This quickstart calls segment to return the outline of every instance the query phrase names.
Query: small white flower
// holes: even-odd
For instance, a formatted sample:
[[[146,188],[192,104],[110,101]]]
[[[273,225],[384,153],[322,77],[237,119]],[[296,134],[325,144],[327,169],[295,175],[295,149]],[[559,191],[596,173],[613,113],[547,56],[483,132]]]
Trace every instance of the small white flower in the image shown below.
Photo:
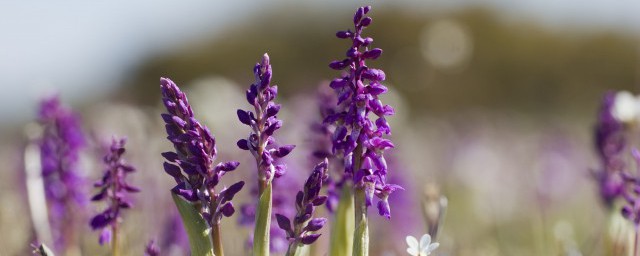
[[[424,234],[421,238],[419,243],[415,237],[411,236],[406,236],[406,241],[408,245],[407,251],[410,255],[415,256],[426,256],[431,254],[435,249],[439,247],[439,243],[431,243],[431,236],[428,234]]]

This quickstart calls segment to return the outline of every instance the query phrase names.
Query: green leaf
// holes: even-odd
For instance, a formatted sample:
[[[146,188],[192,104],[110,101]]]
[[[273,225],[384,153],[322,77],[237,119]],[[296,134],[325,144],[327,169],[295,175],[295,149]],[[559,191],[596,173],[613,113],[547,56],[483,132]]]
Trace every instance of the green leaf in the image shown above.
[[[353,196],[351,192],[352,187],[344,183],[340,196],[339,203],[337,208],[333,225],[331,229],[330,255],[335,256],[351,256],[353,243],[353,237],[355,221]]]
[[[269,235],[271,219],[272,203],[272,184],[273,183],[269,182],[260,197],[258,207],[256,214],[256,225],[254,230],[253,253],[254,256],[268,256],[270,252],[269,243],[270,245],[270,239]]]
[[[202,217],[194,204],[187,201],[175,194],[171,193],[182,219],[185,229],[188,235],[191,253],[192,256],[214,256],[213,247],[210,236],[211,230],[207,223]]]
[[[46,245],[42,244],[40,246],[35,249],[34,253],[40,256],[55,256],[54,254]]]

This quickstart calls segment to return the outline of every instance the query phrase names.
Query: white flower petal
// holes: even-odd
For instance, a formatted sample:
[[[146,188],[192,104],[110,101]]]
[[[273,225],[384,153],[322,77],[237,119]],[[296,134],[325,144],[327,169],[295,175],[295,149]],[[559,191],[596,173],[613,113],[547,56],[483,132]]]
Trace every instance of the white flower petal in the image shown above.
[[[420,242],[420,248],[426,248],[431,242],[431,236],[429,234],[425,234],[421,237]]]
[[[407,236],[406,239],[407,244],[409,247],[410,248],[415,248],[417,252],[419,246],[418,242],[416,238],[412,236]]]
[[[430,244],[427,248],[427,252],[429,253],[433,251],[439,247],[439,243],[435,242],[437,243],[434,243]]]
[[[418,250],[416,248],[412,247],[411,247],[407,249],[407,253],[409,253],[409,255],[416,256],[420,255],[419,254]]]

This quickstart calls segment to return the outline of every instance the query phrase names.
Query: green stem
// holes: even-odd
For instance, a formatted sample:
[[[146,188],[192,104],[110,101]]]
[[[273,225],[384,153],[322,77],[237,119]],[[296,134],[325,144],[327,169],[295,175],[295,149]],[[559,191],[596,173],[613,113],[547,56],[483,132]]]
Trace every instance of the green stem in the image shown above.
[[[269,256],[270,250],[269,252],[270,238],[269,234],[270,228],[271,219],[272,203],[272,182],[266,182],[266,185],[260,196],[258,207],[256,213],[256,225],[254,231],[253,256]]]
[[[366,193],[364,188],[355,187],[355,192],[354,198],[355,206],[355,229],[353,241],[353,256],[369,256],[369,238],[368,221],[366,201]]]
[[[336,211],[335,217],[331,231],[330,251],[329,255],[336,256],[350,256],[352,253],[354,228],[355,222],[354,218],[355,214],[354,209],[354,198],[352,192],[352,187],[350,183],[344,183],[340,196],[338,205]]]
[[[365,186],[372,185],[365,182],[362,186],[354,185],[354,189],[355,223],[355,229],[353,235],[353,256],[369,256],[369,239],[368,222],[366,198]],[[355,171],[360,170],[362,163],[362,159],[363,149],[362,144],[358,144],[353,153],[353,170]]]
[[[214,255],[217,256],[224,256],[224,252],[221,239],[221,231],[220,224],[214,224],[212,228],[212,235],[211,237],[214,250]]]
[[[302,249],[303,245],[296,241],[292,243],[291,242],[286,253],[286,256],[300,256],[302,251]]]
[[[112,255],[114,256],[118,256],[119,254],[118,236],[117,235],[118,232],[117,223],[112,226]]]

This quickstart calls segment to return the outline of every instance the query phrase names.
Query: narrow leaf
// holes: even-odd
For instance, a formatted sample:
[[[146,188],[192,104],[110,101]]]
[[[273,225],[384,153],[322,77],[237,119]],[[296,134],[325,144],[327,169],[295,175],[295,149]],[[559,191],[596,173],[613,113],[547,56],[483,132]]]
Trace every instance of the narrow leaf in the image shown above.
[[[206,222],[199,213],[196,207],[193,203],[188,202],[174,193],[171,193],[174,201],[178,209],[186,231],[188,235],[191,253],[194,256],[214,256],[213,247],[210,236],[211,230]]]

